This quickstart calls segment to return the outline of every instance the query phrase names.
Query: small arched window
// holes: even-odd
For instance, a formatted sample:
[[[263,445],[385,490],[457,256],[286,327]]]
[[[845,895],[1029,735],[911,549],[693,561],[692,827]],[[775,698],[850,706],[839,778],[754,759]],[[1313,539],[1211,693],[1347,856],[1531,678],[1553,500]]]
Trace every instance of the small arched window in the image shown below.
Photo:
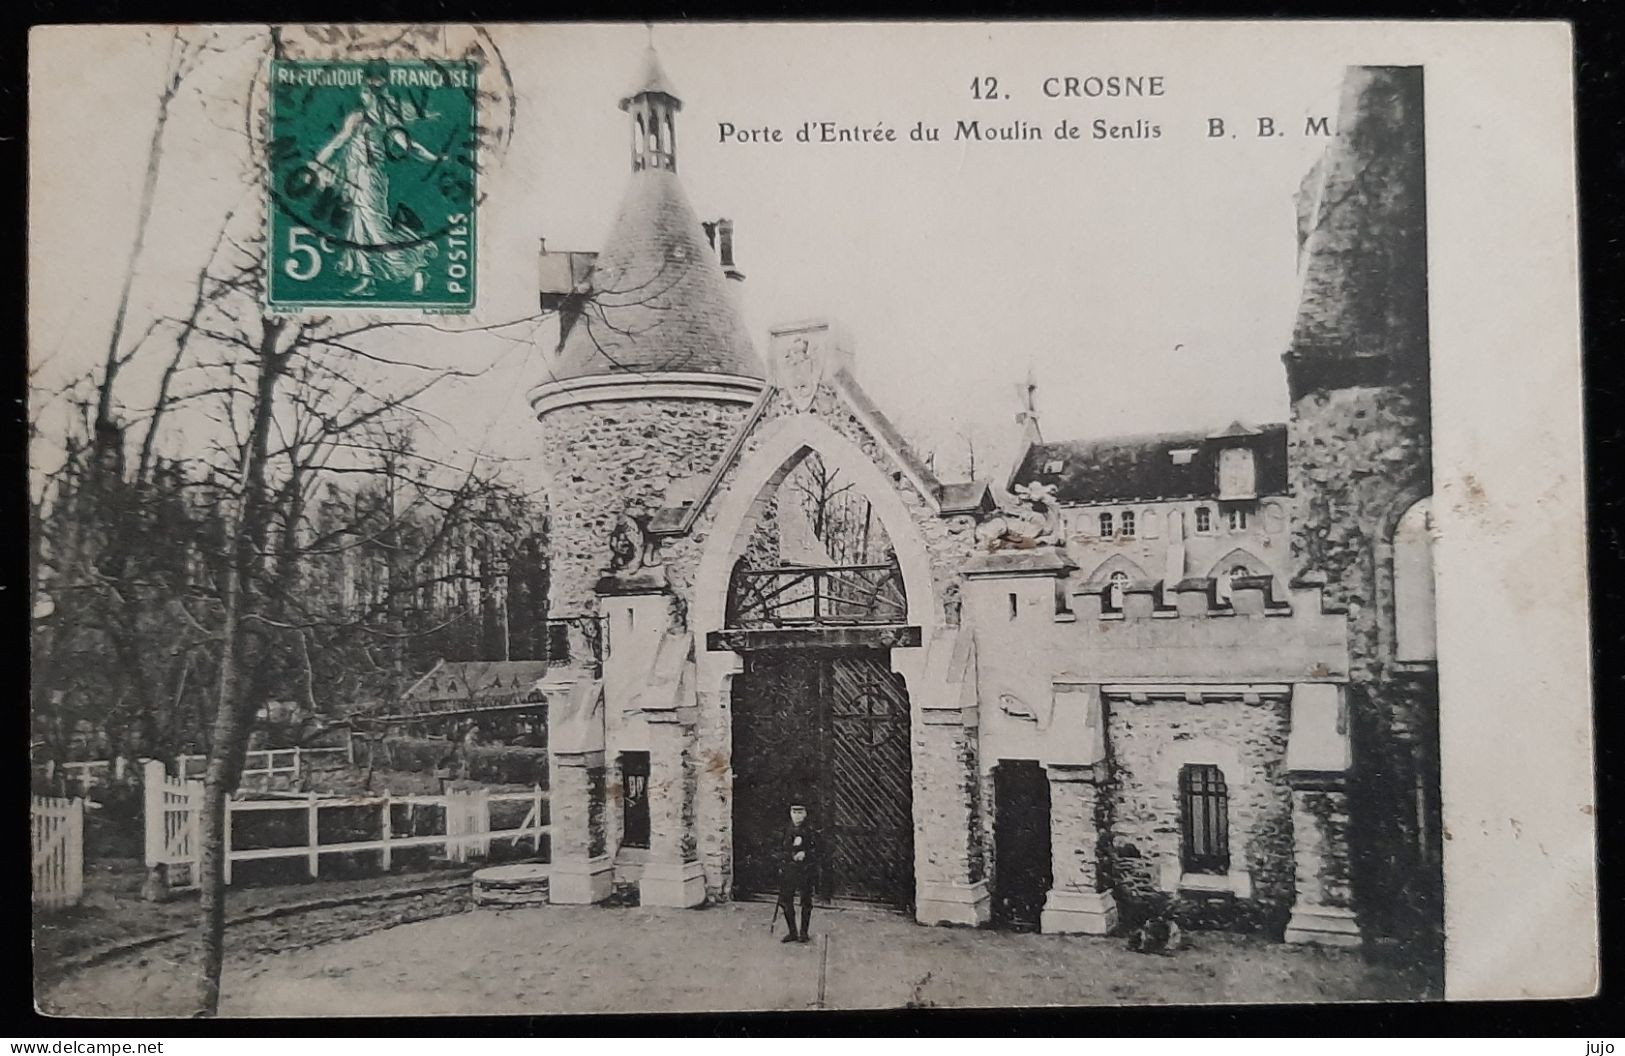
[[[1098,517],[1098,528],[1100,537],[1105,538],[1113,537],[1114,531],[1113,515],[1107,512],[1101,512]]]
[[[1423,498],[1406,510],[1396,526],[1393,541],[1395,636],[1395,658],[1400,661],[1425,662],[1436,660],[1435,606],[1432,549],[1431,498]]]
[[[670,167],[676,153],[674,128],[671,116],[669,114],[664,117],[664,132],[665,148],[668,155],[668,167]]]
[[[1136,514],[1132,511],[1124,511],[1121,515],[1119,534],[1121,537],[1128,538],[1134,537],[1136,533]]]
[[[1153,509],[1145,509],[1139,519],[1142,531],[1143,537],[1151,539],[1159,538],[1159,519]]]
[[[645,126],[643,118],[640,114],[635,116],[635,120],[633,128],[633,153],[635,165],[641,165],[645,138]]]
[[[1198,533],[1206,533],[1211,531],[1211,511],[1208,507],[1202,506],[1196,508],[1194,517],[1195,519],[1195,531]]]
[[[1104,598],[1103,611],[1119,612],[1123,607],[1124,593],[1129,583],[1129,575],[1125,572],[1119,569],[1110,575]]]

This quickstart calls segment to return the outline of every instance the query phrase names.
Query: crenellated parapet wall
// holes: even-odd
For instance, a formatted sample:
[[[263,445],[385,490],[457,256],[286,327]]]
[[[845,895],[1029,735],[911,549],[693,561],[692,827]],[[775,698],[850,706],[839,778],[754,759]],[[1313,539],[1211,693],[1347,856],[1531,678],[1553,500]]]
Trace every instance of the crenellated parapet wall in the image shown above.
[[[1002,760],[1036,759],[1050,775],[1054,883],[1044,920],[1046,930],[1101,932],[1114,925],[1119,908],[1129,921],[1164,910],[1194,925],[1262,928],[1310,943],[1360,941],[1347,893],[1342,785],[1350,759],[1342,693],[1350,674],[1345,617],[1312,582],[1281,592],[1272,576],[1239,578],[1223,587],[1209,579],[1119,584],[1115,590],[1081,581],[1063,548],[978,555],[964,566],[967,630],[974,638],[981,770],[988,772]],[[1194,765],[1220,777],[1227,827],[1212,864],[1190,865],[1182,773]]]

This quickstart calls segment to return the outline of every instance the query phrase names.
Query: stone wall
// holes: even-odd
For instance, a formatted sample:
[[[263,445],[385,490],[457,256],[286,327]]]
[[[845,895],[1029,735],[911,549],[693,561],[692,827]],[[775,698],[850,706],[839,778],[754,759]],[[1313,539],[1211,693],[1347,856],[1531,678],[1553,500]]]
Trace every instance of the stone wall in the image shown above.
[[[618,515],[630,505],[640,502],[653,511],[671,484],[712,470],[749,412],[747,405],[717,401],[661,399],[611,402],[565,407],[547,413],[542,420],[542,459],[548,478],[551,578],[549,601],[552,615],[563,616],[597,612],[593,586],[610,565],[609,538]]]
[[[1291,792],[1283,774],[1290,715],[1285,700],[1266,698],[1256,704],[1211,700],[1199,704],[1154,698],[1138,704],[1127,700],[1109,700],[1107,730],[1112,762],[1107,787],[1111,823],[1111,856],[1106,864],[1124,919],[1131,922],[1149,912],[1171,908],[1186,925],[1277,928],[1283,924],[1293,902],[1294,878]],[[1251,895],[1228,892],[1198,895],[1180,894],[1177,880],[1170,885],[1170,869],[1177,878],[1181,839],[1178,769],[1183,762],[1217,764],[1224,770],[1229,800],[1231,872],[1247,871]]]
[[[1402,938],[1439,927],[1442,890],[1437,844],[1437,691],[1435,674],[1393,662],[1392,533],[1403,510],[1432,491],[1422,70],[1415,68],[1354,68],[1345,81],[1336,137],[1322,163],[1318,208],[1304,214],[1303,249],[1304,292],[1286,362],[1293,412],[1288,434],[1291,480],[1301,511],[1292,546],[1297,567],[1324,577],[1326,601],[1347,608],[1350,662],[1347,720],[1355,758],[1348,784],[1352,881],[1361,918],[1376,932]]]

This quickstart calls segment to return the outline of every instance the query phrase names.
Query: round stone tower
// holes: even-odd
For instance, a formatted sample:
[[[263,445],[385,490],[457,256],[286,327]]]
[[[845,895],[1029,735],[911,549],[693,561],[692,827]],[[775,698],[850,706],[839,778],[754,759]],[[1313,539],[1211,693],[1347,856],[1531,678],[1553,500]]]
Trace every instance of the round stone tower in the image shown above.
[[[586,274],[581,254],[562,254],[565,279],[554,286],[562,336],[545,380],[530,392],[531,405],[540,423],[551,520],[549,615],[556,618],[596,613],[594,585],[609,565],[609,538],[619,516],[628,509],[652,511],[677,503],[669,489],[712,470],[764,386],[765,372],[736,307],[732,286],[677,177],[676,116],[682,105],[650,47],[633,90],[619,102],[630,123],[632,174],[610,234]]]

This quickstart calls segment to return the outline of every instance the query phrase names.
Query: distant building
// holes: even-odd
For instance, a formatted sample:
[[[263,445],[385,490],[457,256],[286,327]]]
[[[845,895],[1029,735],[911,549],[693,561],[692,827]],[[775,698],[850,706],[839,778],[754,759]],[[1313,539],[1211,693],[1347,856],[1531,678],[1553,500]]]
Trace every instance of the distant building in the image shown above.
[[[545,745],[548,699],[540,687],[551,669],[547,661],[522,660],[485,662],[439,662],[395,701],[378,701],[350,712],[349,720],[371,731],[409,737],[446,738],[475,726],[484,740],[508,743],[523,739]]]
[[[1122,591],[1131,584],[1160,582],[1169,587],[1191,578],[1209,580],[1220,598],[1226,596],[1235,577],[1266,576],[1275,579],[1278,594],[1292,577],[1291,542],[1292,505],[1287,468],[1287,426],[1273,423],[1255,429],[1238,422],[1212,433],[1175,433],[1085,441],[1043,442],[1029,424],[1029,441],[1011,473],[1011,484],[1041,482],[1056,486],[1069,554],[1078,562],[1085,582],[1115,592],[1108,607],[1120,607]]]

